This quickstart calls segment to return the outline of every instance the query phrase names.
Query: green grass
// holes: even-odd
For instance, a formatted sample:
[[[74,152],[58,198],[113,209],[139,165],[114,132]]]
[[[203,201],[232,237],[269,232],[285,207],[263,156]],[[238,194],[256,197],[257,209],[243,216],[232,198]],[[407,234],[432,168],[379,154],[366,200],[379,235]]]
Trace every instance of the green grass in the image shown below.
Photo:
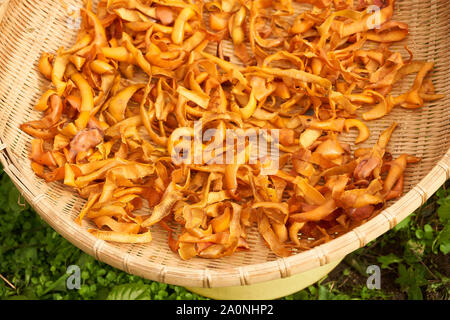
[[[96,260],[84,253],[60,236],[50,227],[25,203],[7,175],[0,168],[0,279],[0,299],[48,299],[52,300],[73,299],[143,299],[163,300],[172,299],[180,300],[205,299],[181,287],[154,282],[128,274]],[[450,235],[450,189],[444,185],[425,205],[394,228],[376,240],[346,257],[342,263],[325,278],[314,285],[284,298],[288,300],[335,299],[449,299],[450,295],[449,267]],[[81,272],[81,286],[79,290],[70,290],[66,289],[67,269],[69,265],[79,265]],[[381,289],[368,289],[366,285],[367,276],[366,269],[368,265],[378,265],[381,269]]]

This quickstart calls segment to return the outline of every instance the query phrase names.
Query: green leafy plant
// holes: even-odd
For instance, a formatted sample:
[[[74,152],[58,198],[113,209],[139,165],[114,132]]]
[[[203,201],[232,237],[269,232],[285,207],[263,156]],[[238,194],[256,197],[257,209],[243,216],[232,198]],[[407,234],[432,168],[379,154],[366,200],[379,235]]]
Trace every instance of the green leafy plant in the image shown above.
[[[438,198],[437,203],[439,206],[437,213],[439,217],[440,223],[444,226],[442,230],[438,232],[436,239],[433,243],[432,248],[434,253],[436,253],[438,247],[443,254],[448,254],[450,251],[450,194],[444,187],[437,192]]]
[[[151,299],[150,290],[150,286],[146,284],[137,284],[126,284],[120,285],[113,287],[107,297],[107,300],[147,300]]]
[[[397,264],[403,262],[403,259],[392,253],[390,253],[387,255],[378,257],[377,260],[381,265],[380,267],[383,269],[389,269],[391,264]]]

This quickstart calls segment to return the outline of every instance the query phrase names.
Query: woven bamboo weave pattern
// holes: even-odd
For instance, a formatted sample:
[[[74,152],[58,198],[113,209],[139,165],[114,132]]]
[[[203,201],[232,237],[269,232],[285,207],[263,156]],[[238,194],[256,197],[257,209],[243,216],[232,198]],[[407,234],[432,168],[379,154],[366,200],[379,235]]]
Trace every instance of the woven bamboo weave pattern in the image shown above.
[[[82,6],[83,1],[25,0],[0,1],[0,18],[4,8],[4,14],[0,24],[0,159],[6,171],[27,200],[54,229],[74,244],[97,259],[130,273],[161,282],[186,286],[207,287],[233,286],[256,283],[290,276],[330,262],[343,257],[389,230],[410,214],[440,187],[450,176],[450,47],[450,0],[397,0],[393,20],[405,22],[409,25],[409,35],[406,40],[392,45],[393,49],[407,56],[405,45],[414,53],[414,59],[436,62],[431,76],[437,93],[447,95],[444,99],[429,103],[422,108],[415,110],[396,108],[387,116],[376,121],[368,122],[371,132],[370,138],[362,147],[372,146],[380,133],[394,121],[400,123],[387,148],[395,157],[403,153],[414,155],[422,158],[421,162],[408,167],[405,177],[405,193],[402,198],[389,204],[382,213],[358,228],[328,243],[287,258],[278,258],[267,248],[256,230],[249,233],[250,251],[238,253],[232,256],[214,260],[195,258],[184,262],[167,247],[167,233],[157,225],[152,228],[153,240],[150,245],[132,245],[108,243],[94,237],[85,230],[92,225],[85,221],[81,228],[74,221],[85,201],[61,183],[48,184],[34,175],[28,157],[31,138],[19,129],[21,123],[40,118],[40,113],[33,108],[41,95],[51,84],[39,73],[36,65],[42,52],[54,52],[61,46],[68,48],[74,43],[77,30],[76,18],[68,16],[69,12]],[[393,93],[405,92],[413,80],[414,76],[403,79]],[[345,142],[354,141],[356,133],[352,132],[343,137]]]

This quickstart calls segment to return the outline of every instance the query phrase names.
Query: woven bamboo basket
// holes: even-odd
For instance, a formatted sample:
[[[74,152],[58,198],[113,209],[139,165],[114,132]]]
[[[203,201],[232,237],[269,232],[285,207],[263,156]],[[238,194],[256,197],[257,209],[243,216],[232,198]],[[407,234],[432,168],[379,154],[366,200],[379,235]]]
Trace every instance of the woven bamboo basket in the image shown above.
[[[388,116],[370,123],[371,137],[364,146],[372,146],[381,131],[397,120],[399,124],[388,147],[389,151],[395,156],[406,153],[422,157],[422,162],[408,167],[405,178],[405,193],[403,197],[389,204],[384,211],[366,223],[330,242],[286,258],[278,258],[265,245],[256,230],[249,233],[250,251],[237,253],[232,256],[214,260],[195,258],[185,262],[171,252],[167,244],[167,233],[157,226],[152,227],[153,241],[150,245],[137,245],[109,243],[96,238],[86,231],[90,225],[87,221],[81,227],[74,222],[85,201],[60,183],[47,184],[33,174],[28,157],[31,137],[19,130],[19,124],[41,117],[33,107],[49,84],[38,72],[37,62],[42,52],[54,52],[61,46],[69,47],[74,43],[77,30],[68,12],[81,6],[83,1],[27,0],[0,1],[0,14],[5,11],[0,26],[0,160],[6,172],[26,199],[43,219],[59,233],[79,248],[97,259],[129,273],[160,282],[191,287],[212,288],[251,285],[294,276],[328,264],[332,264],[386,232],[409,215],[427,200],[450,176],[450,37],[450,0],[397,0],[394,19],[408,23],[411,32],[406,40],[394,45],[393,49],[406,53],[403,47],[407,45],[415,54],[414,59],[434,61],[435,65],[432,77],[437,93],[446,94],[446,98],[430,103],[417,110],[394,109]],[[405,92],[414,78],[409,77],[403,80],[393,93]],[[344,142],[354,141],[354,133],[343,137]]]

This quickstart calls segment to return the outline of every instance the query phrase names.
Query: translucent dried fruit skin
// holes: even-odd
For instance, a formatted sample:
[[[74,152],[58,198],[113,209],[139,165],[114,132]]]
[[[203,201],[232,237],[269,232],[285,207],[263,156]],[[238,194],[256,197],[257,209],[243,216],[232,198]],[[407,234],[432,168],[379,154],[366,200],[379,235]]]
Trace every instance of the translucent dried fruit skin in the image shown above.
[[[174,13],[169,7],[159,6],[157,7],[156,8],[156,18],[160,20],[163,25],[170,25],[174,20]]]
[[[114,68],[106,62],[101,60],[95,60],[93,61],[92,61],[90,66],[92,70],[93,71],[99,74],[103,74],[107,73],[110,74],[114,73]]]
[[[174,24],[172,35],[172,40],[174,44],[181,44],[184,38],[184,27],[185,23],[195,15],[195,12],[192,7],[185,7],[180,13],[177,17]]]
[[[359,130],[358,135],[355,141],[355,144],[361,143],[368,139],[370,135],[370,132],[368,127],[361,121],[357,119],[346,119],[344,124],[345,128],[348,132],[350,128],[355,127]]]
[[[93,147],[97,146],[99,143],[103,141],[103,134],[97,129],[85,129],[78,132],[75,136],[70,143],[70,152],[75,156],[82,151],[86,151]]]
[[[67,84],[63,79],[64,74],[67,66],[69,62],[69,55],[65,54],[58,53],[54,59],[53,67],[52,69],[51,78],[52,82],[56,88],[57,94],[60,96],[62,96]]]
[[[80,130],[84,129],[88,122],[90,117],[90,113],[94,106],[94,99],[92,89],[88,82],[84,79],[82,75],[77,72],[74,72],[71,77],[72,81],[76,84],[80,91],[81,95],[81,100],[80,113],[78,117],[75,121],[75,123]]]

